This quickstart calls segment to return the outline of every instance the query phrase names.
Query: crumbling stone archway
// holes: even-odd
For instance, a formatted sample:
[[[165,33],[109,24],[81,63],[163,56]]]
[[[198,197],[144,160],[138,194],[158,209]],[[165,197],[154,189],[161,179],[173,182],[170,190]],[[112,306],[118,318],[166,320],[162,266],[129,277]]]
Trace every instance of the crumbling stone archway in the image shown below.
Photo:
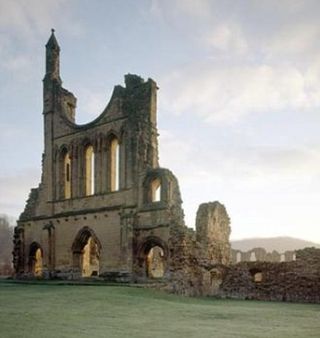
[[[99,276],[99,264],[101,249],[102,247],[100,242],[96,235],[92,229],[86,226],[81,229],[78,233],[74,241],[72,246],[73,260],[73,265],[75,270],[79,270],[81,272],[81,276],[84,277]]]
[[[263,273],[260,269],[254,268],[252,269],[249,270],[250,275],[251,273],[252,281],[255,283],[261,283],[263,280]]]
[[[138,262],[137,270],[139,277],[154,279],[160,278],[164,277],[166,271],[168,258],[168,247],[166,243],[161,239],[157,237],[153,236],[149,236],[142,242],[138,249],[138,257],[137,264]]]
[[[39,243],[35,242],[32,242],[29,249],[29,263],[28,261],[29,267],[29,272],[35,277],[42,277],[43,271],[43,251]]]

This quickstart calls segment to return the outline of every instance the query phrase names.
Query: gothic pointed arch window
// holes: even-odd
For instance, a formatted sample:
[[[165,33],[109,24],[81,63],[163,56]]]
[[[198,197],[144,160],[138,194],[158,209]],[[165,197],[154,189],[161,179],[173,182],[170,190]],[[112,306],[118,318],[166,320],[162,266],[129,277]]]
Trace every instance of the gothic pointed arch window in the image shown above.
[[[95,192],[95,157],[94,150],[92,145],[88,145],[85,149],[85,195],[88,196],[93,195]]]
[[[70,156],[68,152],[66,152],[64,156],[63,164],[63,168],[64,172],[63,171],[64,181],[64,198],[67,199],[71,198],[71,160]]]
[[[115,137],[113,137],[110,142],[110,174],[109,172],[110,178],[110,190],[113,191],[118,191],[120,187],[120,145],[118,139]]]
[[[70,154],[67,145],[63,145],[59,150],[58,165],[57,189],[57,198],[62,199],[70,199],[72,195],[72,187],[71,183],[72,179],[72,173],[71,166],[72,162]]]
[[[151,202],[157,202],[161,201],[161,180],[158,178],[156,178],[151,181],[150,189],[151,187]]]
[[[171,197],[173,193],[173,186],[174,178],[170,172],[161,168],[149,170],[143,182],[143,199],[145,206],[149,205],[162,204],[166,204]]]

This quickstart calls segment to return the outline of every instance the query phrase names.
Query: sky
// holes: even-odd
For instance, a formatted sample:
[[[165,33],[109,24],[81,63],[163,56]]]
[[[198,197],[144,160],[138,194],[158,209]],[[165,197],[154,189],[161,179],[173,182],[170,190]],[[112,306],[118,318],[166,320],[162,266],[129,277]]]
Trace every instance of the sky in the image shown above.
[[[16,217],[21,213],[31,187],[38,186],[41,173],[41,155],[43,151],[42,88],[45,63],[45,45],[54,27],[61,49],[61,76],[64,87],[75,94],[78,99],[76,122],[81,123],[89,122],[99,115],[108,103],[114,85],[123,84],[124,74],[131,73],[154,79],[158,85],[158,117],[160,166],[170,168],[179,179],[187,225],[194,226],[197,208],[200,203],[217,200],[224,204],[231,219],[232,239],[252,237],[289,236],[320,242],[320,44],[320,1],[280,0],[130,0],[0,0],[0,212]]]

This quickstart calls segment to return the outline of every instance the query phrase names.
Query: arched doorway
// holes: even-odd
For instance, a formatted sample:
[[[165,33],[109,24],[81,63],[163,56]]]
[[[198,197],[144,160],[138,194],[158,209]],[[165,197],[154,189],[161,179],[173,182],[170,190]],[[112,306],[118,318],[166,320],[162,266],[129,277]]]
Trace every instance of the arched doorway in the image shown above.
[[[138,258],[140,275],[151,279],[155,279],[164,277],[166,269],[167,257],[168,250],[166,243],[159,238],[155,237],[149,237],[140,245]]]
[[[147,277],[152,278],[162,278],[164,274],[164,253],[163,249],[159,246],[153,246],[149,251],[146,256],[146,271]]]
[[[82,277],[90,277],[99,275],[99,262],[100,258],[101,246],[100,242],[95,234],[93,230],[88,227],[83,227],[78,233],[75,239],[72,247],[74,268],[79,269]]]
[[[37,242],[33,242],[30,246],[29,253],[29,272],[35,277],[42,277],[43,271],[43,251],[41,247]]]

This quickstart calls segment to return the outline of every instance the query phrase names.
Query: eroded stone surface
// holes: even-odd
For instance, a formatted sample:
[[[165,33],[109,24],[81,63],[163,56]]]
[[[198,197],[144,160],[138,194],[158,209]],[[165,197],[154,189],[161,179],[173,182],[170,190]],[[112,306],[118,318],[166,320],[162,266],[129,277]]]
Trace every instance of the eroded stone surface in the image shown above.
[[[225,276],[218,294],[224,297],[247,299],[270,300],[281,301],[304,302],[320,303],[320,249],[310,248],[296,251],[296,261],[276,263],[270,262],[243,262],[230,266],[225,269]]]
[[[280,253],[275,250],[271,252],[267,252],[264,248],[252,248],[254,249],[244,252],[240,250],[236,250],[232,249],[231,252],[231,260],[232,264],[235,264],[241,262],[259,261],[272,262],[287,262],[296,260],[296,255],[295,251],[285,251],[284,253]]]

